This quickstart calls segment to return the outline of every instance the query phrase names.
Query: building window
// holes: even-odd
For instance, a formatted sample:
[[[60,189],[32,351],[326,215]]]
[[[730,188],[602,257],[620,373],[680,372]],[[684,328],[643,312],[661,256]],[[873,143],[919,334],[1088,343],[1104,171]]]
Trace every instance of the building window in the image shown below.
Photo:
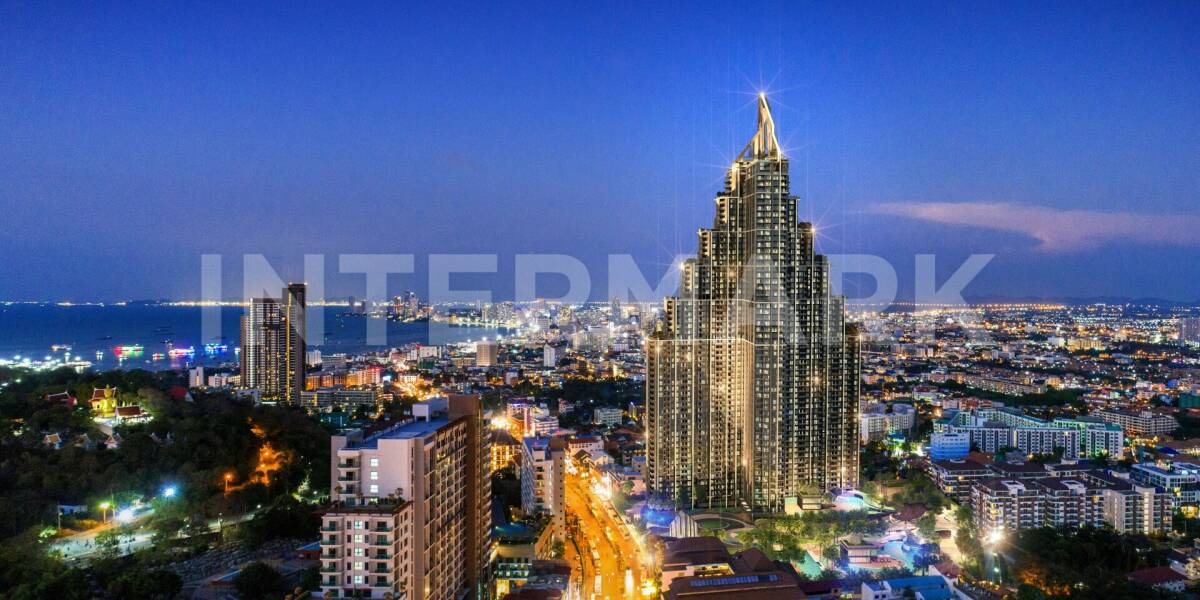
[[[376,471],[371,471],[369,476],[371,480],[378,480],[378,472]]]
[[[377,467],[379,464],[379,459],[376,457],[372,457],[374,458],[370,458],[368,462],[369,466],[373,467]]]
[[[369,492],[373,494],[377,494],[379,491],[379,486],[375,484],[371,484],[369,487]]]

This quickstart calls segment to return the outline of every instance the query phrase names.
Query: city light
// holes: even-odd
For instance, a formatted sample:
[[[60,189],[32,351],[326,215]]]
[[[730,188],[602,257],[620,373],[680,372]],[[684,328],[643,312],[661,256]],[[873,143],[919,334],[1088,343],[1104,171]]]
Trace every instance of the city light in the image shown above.
[[[985,540],[987,544],[994,546],[1003,540],[1004,532],[1002,528],[997,528],[990,531]]]
[[[162,491],[162,496],[165,498],[174,498],[177,494],[177,487],[173,485],[167,485]]]
[[[122,524],[126,524],[131,523],[134,519],[134,511],[130,508],[120,509],[116,514],[116,520]]]

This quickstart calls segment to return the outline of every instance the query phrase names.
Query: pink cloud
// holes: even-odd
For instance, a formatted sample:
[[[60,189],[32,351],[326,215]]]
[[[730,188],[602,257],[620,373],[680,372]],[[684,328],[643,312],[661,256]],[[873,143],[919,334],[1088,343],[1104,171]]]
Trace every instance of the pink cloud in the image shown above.
[[[1039,241],[1038,249],[1050,252],[1062,252],[1095,248],[1109,241],[1124,240],[1160,245],[1200,246],[1200,216],[1171,214],[1139,214],[1123,212],[1105,212],[1086,210],[1066,210],[1015,203],[983,203],[904,202],[875,204],[870,212],[899,216],[952,225],[962,225],[1023,234]]]

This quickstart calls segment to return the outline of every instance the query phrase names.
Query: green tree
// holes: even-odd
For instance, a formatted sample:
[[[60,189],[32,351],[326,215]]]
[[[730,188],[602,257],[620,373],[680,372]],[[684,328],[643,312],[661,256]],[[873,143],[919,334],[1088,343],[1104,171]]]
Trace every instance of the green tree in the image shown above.
[[[916,523],[918,532],[927,540],[933,540],[936,533],[936,515],[931,512],[927,512],[926,514],[917,519]]]
[[[254,562],[240,570],[233,578],[234,586],[242,600],[275,600],[288,591],[280,573],[268,564],[261,562]]]
[[[178,594],[182,587],[182,580],[175,572],[165,569],[155,569],[131,568],[124,571],[109,584],[107,590],[110,596],[114,598],[137,600],[170,600]]]

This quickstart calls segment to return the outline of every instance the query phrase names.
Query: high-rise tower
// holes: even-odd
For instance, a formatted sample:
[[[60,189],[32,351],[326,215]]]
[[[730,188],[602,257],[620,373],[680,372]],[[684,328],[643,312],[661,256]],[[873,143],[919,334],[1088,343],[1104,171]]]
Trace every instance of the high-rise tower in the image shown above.
[[[274,298],[252,298],[241,320],[241,345],[240,358],[242,387],[258,389],[263,399],[277,400],[283,392],[283,374],[280,363],[285,337],[283,324],[284,320],[280,303]]]
[[[810,491],[852,487],[859,481],[857,425],[859,374],[857,329],[845,322],[844,298],[830,296],[827,257],[813,254],[813,225],[797,220],[797,198],[789,193],[788,161],[780,149],[766,96],[759,96],[757,132],[729,169],[724,190],[717,194],[714,226],[700,230],[697,256],[683,263],[678,296],[666,300],[663,320],[647,343],[647,485],[652,496],[685,507],[732,507],[746,504],[754,511],[782,512],[786,501]]]
[[[285,288],[283,301],[284,331],[283,365],[285,370],[283,382],[283,400],[290,404],[299,404],[300,394],[305,389],[307,344],[305,340],[306,330],[306,283],[291,283]]]
[[[240,361],[243,387],[259,390],[262,400],[297,403],[305,385],[306,344],[304,339],[306,323],[306,285],[293,283],[284,288],[282,300],[271,298],[253,298],[241,320],[241,344]]]

